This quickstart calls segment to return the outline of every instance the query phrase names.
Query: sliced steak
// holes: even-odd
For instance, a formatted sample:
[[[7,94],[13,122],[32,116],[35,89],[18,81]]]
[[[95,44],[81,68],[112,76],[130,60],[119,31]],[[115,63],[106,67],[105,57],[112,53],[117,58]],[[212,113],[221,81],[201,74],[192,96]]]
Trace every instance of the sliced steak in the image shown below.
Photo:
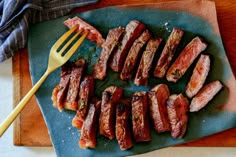
[[[148,94],[149,98],[150,110],[150,115],[153,121],[155,131],[160,133],[161,132],[170,131],[170,125],[167,110],[167,105],[166,103],[170,95],[170,93],[167,85],[163,84],[158,84],[160,85],[157,85],[150,90]]]
[[[88,114],[87,115],[82,128],[79,143],[80,147],[84,149],[87,148],[95,148],[96,144],[96,136],[98,125],[98,119],[100,112],[101,101],[96,100],[93,99],[89,106]]]
[[[139,37],[141,33],[145,30],[146,26],[142,23],[136,20],[131,20],[127,25],[125,30],[125,34],[121,42],[121,44],[117,50],[118,51],[115,51],[112,60],[111,58],[110,66],[112,70],[116,72],[120,72],[122,70],[123,64],[128,53],[134,41]]]
[[[131,48],[126,59],[121,73],[120,76],[121,79],[124,80],[130,79],[133,75],[135,66],[136,66],[138,59],[139,55],[140,57],[141,50],[146,43],[149,39],[151,36],[150,32],[147,30],[145,30],[140,36],[138,39],[136,39]]]
[[[103,44],[103,48],[101,52],[100,56],[96,64],[95,65],[93,75],[95,79],[103,80],[106,76],[107,66],[109,58],[111,57],[112,53],[119,43],[119,41],[122,37],[122,36],[125,31],[126,30],[122,27],[118,27],[120,28],[116,28],[109,30],[105,43]]]
[[[65,63],[62,67],[61,70],[60,79],[61,77],[59,84],[59,90],[57,94],[56,106],[58,107],[59,111],[62,111],[64,107],[64,102],[67,95],[68,89],[70,78],[72,67],[72,63],[70,62]]]
[[[78,99],[79,88],[82,76],[84,71],[85,65],[85,61],[84,59],[80,59],[73,65],[72,70],[70,76],[70,81],[68,89],[68,91],[64,104],[64,108],[69,110],[73,110],[76,111],[78,107],[77,101]]]
[[[206,79],[210,69],[210,57],[208,55],[204,55],[202,54],[195,67],[193,71],[192,75],[188,84],[187,83],[186,91],[186,95],[190,98],[191,98],[197,94],[198,92],[202,87]]]
[[[53,105],[54,107],[58,107],[57,104],[57,97],[59,90],[59,85],[60,84],[56,85],[52,92],[51,101],[52,99]]]
[[[171,136],[174,138],[182,138],[184,135],[186,131],[187,127],[188,117],[187,113],[189,109],[189,104],[188,99],[183,96],[182,94],[177,95],[173,94],[175,95],[171,95],[167,101],[167,106],[168,116],[170,121],[171,129]]]
[[[172,59],[179,44],[184,33],[184,31],[182,29],[178,28],[173,28],[172,32],[169,37],[167,41],[159,59],[156,66],[153,74],[154,76],[159,78],[163,78],[167,70]]]
[[[185,73],[190,66],[200,53],[206,49],[207,45],[201,38],[197,37],[196,37],[186,46],[175,61],[171,66],[167,72],[166,77],[168,81],[173,82],[177,82]]]
[[[72,121],[72,125],[77,128],[80,129],[81,129],[84,121],[86,117],[88,109],[89,106],[88,106],[90,98],[94,95],[94,78],[91,76],[85,76],[83,80],[80,85],[78,104],[77,112],[75,116]]]
[[[68,20],[64,21],[64,24],[69,28],[75,27],[74,26],[79,24],[79,26],[78,31],[83,30],[89,31],[89,35],[88,33],[87,37],[90,41],[94,41],[98,44],[97,45],[101,47],[103,45],[104,41],[104,40],[100,32],[95,28],[91,25],[86,22],[77,16],[75,16],[75,17],[67,19]]]
[[[222,83],[221,82],[217,80],[218,81],[214,81],[209,83],[202,88],[200,90],[197,94],[192,100],[190,106],[190,112],[194,112],[198,111],[208,104],[209,101],[213,99],[213,98],[223,87]]]
[[[148,110],[147,93],[145,92],[135,92],[132,99],[132,119],[133,135],[136,142],[149,141],[151,140],[150,128],[149,121]]]
[[[157,39],[151,38],[148,42],[146,48],[146,50],[144,51],[140,62],[139,65],[135,78],[134,83],[135,84],[139,86],[140,85],[147,86],[148,83],[149,71],[151,67],[153,60],[155,54],[162,40],[161,38],[155,38]]]
[[[116,107],[116,132],[116,138],[120,146],[121,151],[122,150],[125,150],[130,148],[133,146],[131,130],[130,125],[131,127],[131,122],[129,118],[131,113],[131,99],[124,99],[120,100]]]
[[[105,136],[109,138],[109,139],[113,139],[115,136],[115,119],[116,105],[118,101],[122,95],[123,91],[122,88],[117,87],[113,86],[109,86],[111,87],[106,88],[102,94],[101,115],[100,113],[99,122],[99,126],[100,134]]]

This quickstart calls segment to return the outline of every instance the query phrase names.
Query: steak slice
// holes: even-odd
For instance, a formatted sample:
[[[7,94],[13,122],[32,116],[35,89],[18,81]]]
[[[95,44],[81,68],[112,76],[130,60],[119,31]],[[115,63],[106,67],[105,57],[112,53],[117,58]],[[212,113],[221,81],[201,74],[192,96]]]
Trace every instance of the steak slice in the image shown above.
[[[127,55],[129,50],[131,47],[134,41],[139,37],[141,33],[145,30],[146,26],[142,23],[136,20],[131,20],[127,25],[125,30],[125,34],[121,42],[121,44],[117,50],[118,51],[115,51],[112,59],[110,63],[110,67],[113,71],[118,72],[119,72],[122,70],[123,64]]]
[[[130,148],[133,146],[131,130],[130,125],[131,127],[129,116],[130,118],[131,110],[131,99],[121,99],[117,105],[116,108],[116,138],[120,146],[121,151],[122,150],[125,150]]]
[[[157,85],[150,90],[148,94],[149,98],[150,110],[150,115],[153,121],[155,131],[161,133],[161,132],[170,131],[170,125],[167,110],[167,105],[166,103],[170,95],[170,93],[167,85],[163,84],[158,84],[160,85]]]
[[[79,26],[78,31],[83,30],[85,30],[89,32],[88,36],[87,34],[87,39],[89,39],[91,41],[95,41],[100,48],[103,45],[104,41],[104,40],[100,32],[95,28],[91,25],[86,22],[77,16],[76,16],[72,18],[70,18],[64,21],[65,26],[67,26],[69,28],[75,27],[74,26],[79,24]]]
[[[70,76],[70,81],[66,98],[64,104],[64,108],[69,110],[73,110],[76,111],[78,107],[77,100],[77,98],[79,91],[80,82],[84,71],[85,65],[85,61],[84,59],[80,59],[73,65],[72,70]]]
[[[85,76],[83,80],[80,85],[78,105],[77,111],[75,116],[72,121],[72,126],[77,127],[75,128],[81,129],[84,121],[86,117],[88,109],[89,99],[93,96],[94,92],[94,78],[91,76]]]
[[[100,134],[105,136],[109,138],[109,139],[113,139],[115,136],[115,119],[116,105],[118,101],[122,95],[123,91],[123,89],[118,87],[113,86],[109,86],[111,87],[106,88],[102,94],[101,115],[100,113],[99,122],[99,126]]]
[[[171,61],[178,46],[184,33],[184,31],[182,29],[178,28],[173,28],[172,32],[169,37],[167,41],[159,59],[156,66],[153,74],[154,76],[159,78],[163,78],[168,68]]]
[[[146,49],[143,53],[138,69],[135,77],[134,84],[139,85],[137,86],[144,85],[142,86],[147,86],[148,83],[149,71],[151,67],[153,60],[155,54],[162,40],[161,38],[155,38],[157,39],[151,38],[148,42],[146,48]]]
[[[60,84],[56,85],[52,92],[51,101],[52,99],[53,105],[54,107],[58,107],[57,104],[57,97],[59,90],[59,85]]]
[[[177,82],[185,73],[190,66],[200,53],[206,49],[207,45],[201,38],[197,37],[195,37],[183,50],[172,65],[171,66],[167,72],[166,77],[168,81],[173,82]]]
[[[98,119],[100,112],[101,101],[96,100],[98,99],[93,99],[89,106],[88,114],[87,115],[82,128],[79,143],[80,147],[84,149],[87,148],[95,148],[96,144],[96,136],[98,124]]]
[[[136,142],[149,141],[151,140],[150,128],[149,121],[148,112],[147,93],[145,92],[135,92],[132,99],[132,119],[133,135]]]
[[[101,52],[100,56],[96,64],[95,65],[93,75],[95,79],[103,80],[106,76],[107,67],[108,61],[111,56],[112,53],[119,43],[119,41],[122,37],[122,36],[125,31],[126,30],[122,27],[118,27],[120,28],[116,28],[109,30],[105,43],[103,44],[103,48]]]
[[[61,78],[58,86],[59,90],[57,94],[56,105],[54,106],[57,106],[59,111],[61,112],[63,110],[64,106],[64,102],[67,95],[68,89],[70,78],[71,73],[72,69],[72,63],[70,62],[65,63],[62,67],[61,70],[60,78]]]
[[[209,83],[202,88],[200,90],[197,94],[192,100],[190,106],[190,112],[194,112],[198,111],[208,104],[209,101],[213,99],[213,98],[223,87],[222,83],[221,82],[217,80],[218,81],[214,81]]]
[[[140,38],[136,39],[131,48],[125,61],[122,71],[120,75],[120,77],[122,80],[126,80],[131,78],[134,72],[134,69],[137,63],[138,59],[139,55],[140,57],[141,50],[146,43],[149,39],[151,36],[150,32],[147,30],[146,30],[138,37]]]
[[[188,84],[187,83],[186,91],[186,95],[190,98],[191,98],[197,94],[198,92],[202,87],[206,79],[210,69],[210,57],[208,55],[204,55],[202,54],[199,59],[193,71],[192,75]]]
[[[174,138],[182,138],[186,132],[188,119],[187,113],[189,109],[189,103],[187,98],[186,98],[181,94],[178,95],[174,94],[172,95],[171,95],[167,101],[167,106],[168,116],[170,121],[171,129],[171,136]]]

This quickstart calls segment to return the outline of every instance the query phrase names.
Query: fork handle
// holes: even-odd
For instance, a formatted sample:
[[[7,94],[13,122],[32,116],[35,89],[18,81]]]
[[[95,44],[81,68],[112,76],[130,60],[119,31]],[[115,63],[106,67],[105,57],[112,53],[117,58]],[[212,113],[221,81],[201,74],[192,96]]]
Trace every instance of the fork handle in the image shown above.
[[[24,97],[12,111],[8,116],[0,125],[0,137],[1,137],[11,124],[16,118],[18,115],[23,109],[32,96],[33,96],[40,86],[45,80],[50,73],[48,70],[47,70],[40,79],[32,88]]]

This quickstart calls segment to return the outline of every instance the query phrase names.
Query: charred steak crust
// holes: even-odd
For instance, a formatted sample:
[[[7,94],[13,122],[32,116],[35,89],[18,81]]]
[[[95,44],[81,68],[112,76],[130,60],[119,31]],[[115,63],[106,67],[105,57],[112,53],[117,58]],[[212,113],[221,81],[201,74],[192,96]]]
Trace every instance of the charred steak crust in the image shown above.
[[[143,47],[147,42],[151,36],[151,34],[147,29],[138,37],[140,38],[136,39],[131,48],[126,59],[121,73],[120,76],[121,79],[124,80],[130,79],[133,75],[135,66],[136,66],[138,59],[141,53],[141,50]]]
[[[184,33],[184,31],[182,29],[178,28],[173,28],[172,32],[169,37],[166,43],[159,59],[156,66],[153,74],[154,76],[159,78],[163,78],[167,70],[172,59],[179,44]]]
[[[150,128],[149,121],[148,110],[147,93],[145,92],[135,92],[132,99],[132,119],[133,135],[136,142],[149,141],[151,140]]]
[[[86,75],[80,85],[78,105],[75,117],[73,118],[72,123],[73,126],[79,129],[81,129],[84,121],[86,117],[88,109],[89,100],[89,98],[90,100],[94,93],[94,78],[91,76],[87,75],[87,77]]]
[[[146,26],[142,23],[136,20],[131,20],[127,25],[125,30],[125,34],[121,42],[121,44],[118,48],[116,52],[115,50],[112,60],[111,58],[110,67],[111,69],[116,72],[120,72],[122,70],[123,64],[127,55],[129,50],[131,47],[133,43],[140,35],[146,28]]]
[[[103,44],[103,48],[100,54],[100,56],[96,64],[95,65],[93,75],[95,79],[103,80],[106,76],[106,74],[108,63],[109,58],[111,58],[112,53],[119,44],[121,38],[122,40],[123,35],[125,31],[125,28],[121,27],[117,27],[119,28],[116,28],[109,30],[105,43]]]
[[[161,38],[151,38],[148,42],[146,48],[146,49],[143,53],[141,60],[139,64],[138,70],[137,70],[135,78],[134,83],[135,84],[139,86],[140,85],[147,86],[148,83],[149,71],[151,67],[153,60],[155,54],[162,40]]]
[[[109,139],[113,139],[115,136],[115,119],[116,105],[120,98],[121,98],[123,91],[123,89],[119,87],[111,86],[107,88],[106,88],[103,93],[102,96],[101,113],[99,119],[99,128],[100,134],[105,136],[109,138]]]
[[[160,133],[161,132],[170,131],[170,125],[167,110],[167,106],[166,102],[168,99],[170,95],[170,93],[167,85],[163,84],[158,84],[160,85],[157,85],[150,90],[148,94],[149,98],[150,110],[150,117],[152,118],[154,126],[155,131]]]

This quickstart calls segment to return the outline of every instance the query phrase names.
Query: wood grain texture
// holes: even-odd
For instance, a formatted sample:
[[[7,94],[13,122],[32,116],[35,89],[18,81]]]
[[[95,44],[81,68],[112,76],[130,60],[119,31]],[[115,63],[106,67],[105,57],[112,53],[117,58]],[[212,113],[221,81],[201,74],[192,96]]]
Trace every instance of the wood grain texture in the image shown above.
[[[47,130],[40,111],[38,107],[37,103],[34,98],[28,103],[23,111],[15,122],[14,129],[14,145],[37,146],[50,146],[51,144]],[[215,0],[218,20],[220,31],[225,48],[234,74],[236,74],[236,28],[235,30],[236,22],[236,3],[233,2],[233,0],[227,0],[223,1],[219,0]],[[28,60],[27,51],[23,50],[22,52],[16,54],[13,58],[13,72],[14,80],[13,84],[14,88],[14,104],[17,104],[22,97],[28,92],[31,87],[31,82],[30,78]],[[236,147],[236,128],[234,128],[193,142],[183,144],[177,146],[184,146],[219,147]],[[115,5],[145,3],[162,2],[173,1],[171,0],[108,0],[100,0],[97,4],[77,9],[72,12],[80,12],[103,7]]]
[[[51,143],[48,132],[41,113],[37,104],[35,97],[33,97],[28,103],[20,115],[16,120],[14,124],[14,142],[13,140],[14,145],[37,146],[49,146],[52,144]],[[18,104],[18,103],[23,97],[29,91],[32,86],[29,70],[29,67],[27,51],[26,48],[19,53],[16,54],[13,58],[13,85],[14,89],[13,93],[14,99],[13,101],[14,105]]]
[[[21,92],[20,88],[21,84],[21,77],[20,68],[21,70],[20,62],[20,58],[22,55],[21,53],[17,53],[13,58],[12,64],[13,63],[12,69],[13,75],[13,106],[14,108],[16,103],[17,105],[19,101],[20,103],[21,96]],[[19,115],[14,122],[14,123],[13,141],[14,145],[20,145],[21,141],[21,114],[19,114]]]

